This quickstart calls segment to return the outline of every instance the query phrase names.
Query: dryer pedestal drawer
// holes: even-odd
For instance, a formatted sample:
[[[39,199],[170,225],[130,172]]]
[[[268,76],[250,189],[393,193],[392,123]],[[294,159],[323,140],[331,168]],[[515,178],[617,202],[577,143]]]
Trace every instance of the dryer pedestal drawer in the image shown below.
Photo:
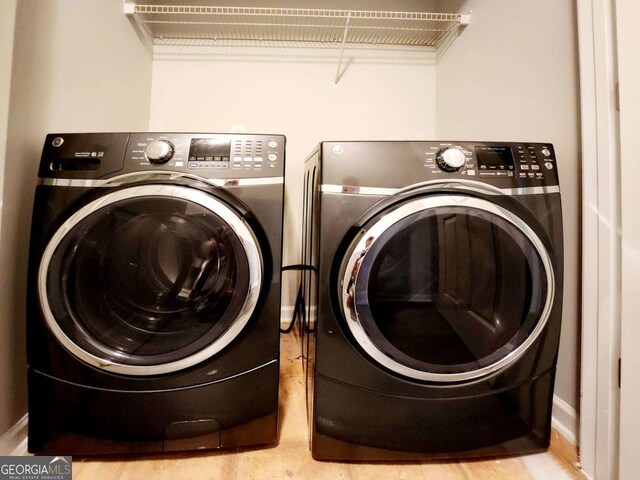
[[[313,445],[314,458],[322,460],[379,460],[494,456],[545,450],[549,444],[552,399],[550,393],[556,369],[513,388],[470,397],[446,398],[415,398],[381,394],[331,380],[321,375],[316,375],[315,414]],[[358,405],[357,409],[344,409],[343,404]]]
[[[258,369],[232,379],[190,388],[159,391],[132,392],[96,389],[63,382],[30,370],[28,379],[30,391],[29,450],[38,454],[72,455],[99,454],[112,454],[221,448],[273,443],[276,439],[278,398],[278,362],[272,362]]]

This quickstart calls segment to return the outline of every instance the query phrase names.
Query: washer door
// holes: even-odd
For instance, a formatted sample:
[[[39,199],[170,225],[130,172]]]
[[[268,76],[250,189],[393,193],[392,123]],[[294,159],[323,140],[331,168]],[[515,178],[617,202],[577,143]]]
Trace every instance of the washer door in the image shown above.
[[[369,222],[352,243],[341,266],[340,300],[347,325],[357,343],[379,364],[401,375],[420,380],[440,382],[463,381],[483,376],[507,366],[520,357],[542,332],[550,312],[554,294],[554,274],[550,256],[541,240],[525,222],[508,210],[480,198],[460,195],[431,195],[409,201]]]
[[[262,284],[263,266],[261,252],[255,236],[245,220],[227,204],[202,191],[182,186],[162,185],[142,185],[111,192],[86,205],[68,218],[52,237],[44,252],[39,269],[38,284],[41,307],[50,330],[66,349],[87,363],[106,370],[131,375],[156,375],[190,367],[214,355],[235,339],[249,320],[256,305]]]

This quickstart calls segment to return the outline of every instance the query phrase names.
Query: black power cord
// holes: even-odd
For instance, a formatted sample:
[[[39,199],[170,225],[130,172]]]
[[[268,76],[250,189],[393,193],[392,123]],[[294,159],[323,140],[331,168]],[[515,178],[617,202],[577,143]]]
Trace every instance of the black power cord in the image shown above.
[[[302,286],[302,281],[299,285],[292,319],[289,325],[285,328],[280,328],[280,334],[289,334],[293,329],[297,320],[305,315],[305,304]],[[316,272],[317,270],[314,266],[302,264],[293,264],[282,267],[282,271],[311,271]]]

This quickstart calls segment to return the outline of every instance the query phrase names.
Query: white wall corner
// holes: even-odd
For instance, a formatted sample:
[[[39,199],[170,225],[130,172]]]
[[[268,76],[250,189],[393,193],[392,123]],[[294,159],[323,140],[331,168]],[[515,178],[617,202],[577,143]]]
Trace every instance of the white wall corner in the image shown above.
[[[17,456],[23,456],[28,455],[27,446],[28,448],[28,415],[26,414],[5,433],[0,438],[0,455]]]
[[[577,445],[579,418],[576,410],[558,396],[554,395],[553,400],[552,426],[563,436],[574,445]]]

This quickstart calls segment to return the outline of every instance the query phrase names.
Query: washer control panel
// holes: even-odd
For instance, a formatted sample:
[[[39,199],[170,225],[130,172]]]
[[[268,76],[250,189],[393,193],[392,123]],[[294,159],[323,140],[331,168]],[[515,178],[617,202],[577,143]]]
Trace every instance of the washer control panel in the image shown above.
[[[168,133],[149,132],[145,133],[54,133],[46,136],[39,171],[40,178],[95,179],[130,173],[164,171],[188,173],[205,178],[234,179],[284,176],[285,149],[286,139],[284,135],[252,134]]]

